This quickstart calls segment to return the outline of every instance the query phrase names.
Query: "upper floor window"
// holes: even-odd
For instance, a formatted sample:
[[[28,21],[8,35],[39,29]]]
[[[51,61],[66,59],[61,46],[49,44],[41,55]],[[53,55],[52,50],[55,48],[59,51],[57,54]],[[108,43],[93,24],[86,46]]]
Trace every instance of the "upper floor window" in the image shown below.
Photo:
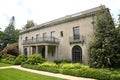
[[[55,31],[53,31],[52,30],[51,35],[52,38],[55,37]]]
[[[63,37],[63,31],[60,32],[61,37]]]
[[[46,40],[47,33],[45,33],[47,32],[43,33],[43,40]]]
[[[73,27],[73,33],[74,39],[79,39],[80,38],[79,27],[78,25],[77,27]]]
[[[36,34],[36,40],[38,40],[39,36],[39,34]]]
[[[45,38],[47,34],[46,31],[44,34],[43,32],[43,37]]]
[[[32,42],[34,39],[34,37],[32,37]]]

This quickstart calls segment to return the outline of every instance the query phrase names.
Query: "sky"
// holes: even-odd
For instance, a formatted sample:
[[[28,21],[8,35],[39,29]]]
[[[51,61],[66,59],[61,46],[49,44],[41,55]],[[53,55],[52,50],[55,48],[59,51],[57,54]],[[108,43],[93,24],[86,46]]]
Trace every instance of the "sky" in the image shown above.
[[[22,29],[27,22],[27,20],[32,20],[37,24],[39,24],[53,20],[64,16],[72,14],[86,10],[92,8],[102,5],[104,5],[108,8],[109,8],[111,13],[114,19],[115,17],[116,21],[118,17],[118,14],[120,14],[120,1],[118,0],[0,0],[0,26],[1,30],[4,30],[7,25],[8,25],[11,18],[13,15],[15,18],[15,28],[18,29]]]

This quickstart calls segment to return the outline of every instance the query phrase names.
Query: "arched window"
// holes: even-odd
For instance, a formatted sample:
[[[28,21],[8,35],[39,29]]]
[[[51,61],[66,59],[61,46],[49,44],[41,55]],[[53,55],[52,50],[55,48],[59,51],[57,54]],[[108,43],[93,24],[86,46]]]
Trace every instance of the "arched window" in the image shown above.
[[[73,47],[72,50],[72,62],[78,62],[82,63],[82,50],[80,46],[77,45]]]

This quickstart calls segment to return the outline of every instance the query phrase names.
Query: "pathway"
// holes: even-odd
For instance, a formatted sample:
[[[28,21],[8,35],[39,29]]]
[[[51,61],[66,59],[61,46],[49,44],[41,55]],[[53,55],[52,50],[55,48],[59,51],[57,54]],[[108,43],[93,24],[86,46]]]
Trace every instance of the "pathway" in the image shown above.
[[[7,67],[0,67],[0,69],[10,68],[14,68],[17,69],[31,72],[44,75],[56,77],[70,80],[97,80],[95,79],[85,78],[72,76],[60,74],[58,73],[53,73],[42,71],[35,70],[21,67],[22,66],[9,66]]]

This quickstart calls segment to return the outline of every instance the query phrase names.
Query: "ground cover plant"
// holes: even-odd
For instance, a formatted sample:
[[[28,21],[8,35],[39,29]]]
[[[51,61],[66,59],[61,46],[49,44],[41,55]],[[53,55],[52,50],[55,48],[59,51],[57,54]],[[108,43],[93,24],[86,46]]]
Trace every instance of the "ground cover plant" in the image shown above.
[[[0,67],[11,66],[11,64],[8,64],[0,62]]]

